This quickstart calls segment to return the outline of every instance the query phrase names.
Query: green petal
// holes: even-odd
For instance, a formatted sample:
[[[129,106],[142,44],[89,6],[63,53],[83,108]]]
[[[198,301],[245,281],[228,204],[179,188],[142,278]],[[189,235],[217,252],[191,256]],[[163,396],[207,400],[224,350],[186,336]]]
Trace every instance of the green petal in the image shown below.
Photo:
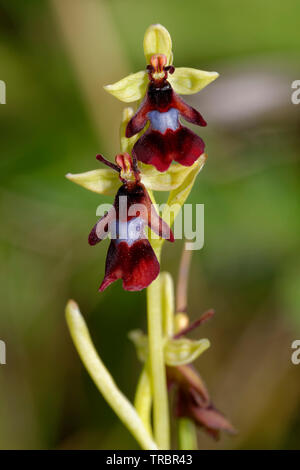
[[[172,42],[171,37],[167,29],[163,26],[159,24],[152,25],[146,30],[143,44],[144,48],[144,52],[146,59],[148,65],[153,54],[164,54],[167,58],[167,63],[168,65],[172,64],[173,55],[172,54]]]
[[[168,79],[173,88],[176,93],[181,94],[193,94],[199,92],[203,88],[216,79],[220,75],[216,72],[210,72],[194,69],[193,68],[177,67],[173,75],[169,75]]]
[[[82,173],[74,174],[68,173],[65,177],[77,184],[91,191],[95,192],[99,194],[110,195],[114,195],[120,186],[120,182],[118,177],[118,173],[112,170],[108,169],[98,169]]]
[[[141,171],[142,175],[142,181],[148,189],[156,191],[170,191],[179,187],[187,177],[189,173],[193,172],[199,165],[199,160],[189,167],[185,167],[175,162],[171,165],[167,171],[163,173],[158,171],[154,166],[145,164],[143,163],[139,163],[139,167]]]
[[[165,355],[165,363],[169,366],[178,366],[191,363],[192,362],[207,349],[209,348],[210,344],[209,339],[203,339],[195,341],[185,338],[179,339],[169,339],[166,343],[164,351]]]
[[[130,75],[111,85],[104,86],[104,89],[120,100],[124,102],[133,102],[142,99],[145,95],[148,83],[148,77],[146,71],[141,71]]]

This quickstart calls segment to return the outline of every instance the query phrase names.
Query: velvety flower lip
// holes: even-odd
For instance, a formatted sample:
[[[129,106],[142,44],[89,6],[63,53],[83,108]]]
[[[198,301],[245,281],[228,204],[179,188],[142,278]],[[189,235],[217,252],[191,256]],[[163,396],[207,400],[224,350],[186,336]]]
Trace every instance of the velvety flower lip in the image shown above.
[[[201,427],[210,435],[215,439],[219,439],[220,435],[220,431],[226,431],[231,434],[235,434],[236,430],[222,413],[215,408],[212,402],[206,386],[198,372],[190,364],[186,364],[178,366],[166,368],[168,388],[176,387],[175,408],[175,413],[177,417],[187,417],[193,420],[197,425]],[[178,338],[192,330],[210,318],[215,313],[211,310],[202,315],[199,320],[197,320],[191,325],[175,335],[175,338]]]
[[[173,242],[174,238],[172,231],[157,213],[145,187],[140,181],[140,174],[135,162],[128,154],[124,153],[116,156],[116,164],[107,161],[100,155],[98,159],[118,172],[122,184],[117,193],[113,206],[95,225],[90,233],[88,241],[91,246],[96,244],[111,234],[111,240],[106,260],[105,277],[98,290],[102,291],[117,279],[122,279],[124,290],[135,291],[143,289],[149,285],[159,274],[160,266],[152,247],[146,235],[145,230],[147,226],[161,237]]]
[[[118,243],[113,239],[110,244],[106,260],[105,277],[99,288],[101,292],[113,282],[122,277],[124,290],[131,291],[138,291],[147,287],[158,276],[160,269],[160,265],[148,240],[141,240],[137,241],[130,246],[124,241]]]
[[[168,73],[173,73],[176,69],[172,66],[165,66],[167,59],[163,54],[157,54],[152,57],[147,69],[149,77],[149,83],[146,96],[138,110],[128,123],[126,130],[126,137],[130,138],[142,131],[149,121],[149,129],[136,141],[132,152],[136,159],[144,163],[154,165],[158,171],[165,172],[173,160],[185,166],[191,166],[200,156],[204,151],[205,145],[202,139],[189,129],[180,124],[179,116],[183,117],[187,121],[200,126],[206,126],[206,122],[199,112],[184,102],[174,91],[168,80]]]

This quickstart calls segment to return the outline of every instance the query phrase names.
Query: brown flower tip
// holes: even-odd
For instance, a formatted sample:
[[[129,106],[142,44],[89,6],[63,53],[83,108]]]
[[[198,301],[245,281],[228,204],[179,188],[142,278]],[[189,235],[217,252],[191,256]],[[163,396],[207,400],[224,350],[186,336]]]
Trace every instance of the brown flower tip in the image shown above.
[[[236,430],[224,415],[214,407],[206,387],[200,375],[189,365],[175,367],[167,367],[167,378],[169,387],[176,386],[176,392],[175,415],[178,417],[187,417],[193,420],[195,424],[202,428],[215,439],[219,439],[221,431],[225,431],[231,434],[235,434]]]

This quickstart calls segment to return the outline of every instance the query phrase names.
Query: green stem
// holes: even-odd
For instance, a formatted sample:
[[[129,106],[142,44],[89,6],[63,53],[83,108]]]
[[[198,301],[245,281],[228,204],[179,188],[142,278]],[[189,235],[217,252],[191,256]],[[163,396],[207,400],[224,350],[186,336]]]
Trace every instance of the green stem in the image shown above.
[[[196,428],[194,422],[187,418],[178,418],[178,450],[197,450],[198,446],[197,441],[197,437]]]
[[[174,315],[175,311],[174,292],[174,288],[173,281],[171,275],[167,272],[163,272],[160,274],[161,288],[161,302],[162,308],[163,330],[165,338],[171,338],[174,333]]]
[[[168,397],[164,359],[164,342],[162,324],[161,289],[160,278],[158,277],[147,289],[148,330],[150,367],[153,396],[153,411],[154,433],[156,442],[159,448],[166,450],[170,448],[170,435],[169,414]]]

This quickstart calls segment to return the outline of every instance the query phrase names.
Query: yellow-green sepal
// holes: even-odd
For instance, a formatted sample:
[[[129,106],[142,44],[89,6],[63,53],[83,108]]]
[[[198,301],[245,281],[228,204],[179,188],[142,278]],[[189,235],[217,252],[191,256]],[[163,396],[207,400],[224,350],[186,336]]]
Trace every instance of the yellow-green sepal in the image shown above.
[[[108,85],[104,86],[105,90],[120,100],[127,103],[136,101],[142,99],[145,95],[147,89],[148,81],[147,71],[141,71],[129,75],[124,78],[113,84]]]
[[[177,67],[174,73],[169,75],[168,79],[175,92],[183,95],[194,94],[198,92],[210,83],[216,79],[220,75],[216,72],[209,72],[195,69],[191,68],[181,67]]]
[[[118,173],[112,170],[108,169],[97,169],[77,174],[67,173],[66,178],[75,183],[91,191],[99,194],[108,195],[115,195],[121,184],[119,180]]]
[[[174,191],[183,185],[185,181],[189,181],[188,176],[193,175],[191,177],[199,172],[204,163],[202,155],[191,167],[184,167],[177,163],[173,163],[168,170],[164,173],[159,172],[151,165],[139,163],[141,174],[141,180],[148,190],[161,191]],[[104,168],[106,169],[98,169],[76,174],[68,173],[66,176],[69,180],[95,193],[106,195],[114,195],[121,185],[119,178],[118,173],[113,170]],[[124,137],[123,148],[130,148],[133,142],[125,142],[131,140]],[[173,194],[172,200],[176,198],[180,201],[182,196],[182,190],[179,194],[171,192],[170,197]]]
[[[169,366],[178,366],[192,363],[196,359],[206,350],[210,347],[210,343],[208,339],[192,340],[185,338],[178,339],[168,339],[165,345],[164,351],[165,357],[165,363]]]
[[[172,50],[172,42],[170,34],[166,28],[160,24],[154,24],[149,26],[145,33],[144,38],[143,47],[144,45],[144,52],[147,64],[149,64],[152,56],[156,54],[164,54],[167,59],[167,65],[172,64],[173,57]]]
[[[192,340],[185,338],[175,339],[169,338],[165,340],[164,351],[164,356],[165,364],[172,367],[189,364],[199,357],[203,352],[209,348],[210,344],[209,339]],[[136,347],[138,357],[140,361],[145,362],[148,356],[148,337],[140,330],[133,330],[128,335]]]

